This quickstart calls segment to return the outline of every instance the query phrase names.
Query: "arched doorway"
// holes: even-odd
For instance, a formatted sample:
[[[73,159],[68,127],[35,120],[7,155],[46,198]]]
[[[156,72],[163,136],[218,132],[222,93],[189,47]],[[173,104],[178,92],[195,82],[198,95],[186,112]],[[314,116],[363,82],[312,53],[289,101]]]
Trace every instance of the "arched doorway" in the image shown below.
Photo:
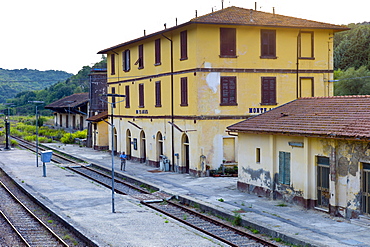
[[[188,137],[185,133],[182,138],[182,162],[184,169],[183,171],[186,173],[189,173],[190,167],[190,156],[189,139]]]
[[[131,159],[131,142],[132,144],[131,137],[131,131],[128,129],[127,128],[126,135],[126,151],[127,159]]]
[[[145,135],[144,131],[141,131],[140,136],[140,161],[141,163],[145,163],[146,161],[146,144]]]
[[[114,148],[113,146],[114,149],[113,150],[116,155],[117,152],[117,142],[118,140],[117,135],[117,131],[115,127],[114,129]]]
[[[156,164],[158,168],[159,167],[159,163],[161,159],[161,155],[163,155],[163,138],[161,133],[159,132],[158,131],[157,136],[156,149],[157,153],[156,158],[157,156],[157,160]]]

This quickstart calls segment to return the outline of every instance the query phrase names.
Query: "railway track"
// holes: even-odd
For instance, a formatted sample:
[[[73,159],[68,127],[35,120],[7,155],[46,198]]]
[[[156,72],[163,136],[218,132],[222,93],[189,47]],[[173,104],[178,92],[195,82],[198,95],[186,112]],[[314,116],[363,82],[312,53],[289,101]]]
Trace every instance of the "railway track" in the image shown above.
[[[69,246],[64,241],[45,224],[22,203],[1,181],[0,184],[0,199],[1,203],[0,208],[1,214],[3,218],[19,237],[19,241],[23,242],[24,246]]]
[[[202,213],[190,209],[186,207],[170,201],[171,196],[165,193],[157,191],[154,192],[144,185],[128,182],[118,176],[115,176],[114,186],[115,192],[120,194],[129,195],[141,201],[142,204],[146,206],[162,213],[193,228],[202,232],[231,246],[282,246],[266,240],[241,229],[230,225],[229,223],[206,216]],[[105,186],[106,187],[111,188],[112,182],[111,171],[107,169],[103,171],[105,168],[94,166],[87,166],[81,165],[81,159],[78,163],[76,159],[66,158],[62,155],[57,154],[52,159],[54,162],[61,163],[69,163],[68,169],[85,177]],[[19,140],[22,146],[32,150],[32,143],[28,143],[22,140]]]

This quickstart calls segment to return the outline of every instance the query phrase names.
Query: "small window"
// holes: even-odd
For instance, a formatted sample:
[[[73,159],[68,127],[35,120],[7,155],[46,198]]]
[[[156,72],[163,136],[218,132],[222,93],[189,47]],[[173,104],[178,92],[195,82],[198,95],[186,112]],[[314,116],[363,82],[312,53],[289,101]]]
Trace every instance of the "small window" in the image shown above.
[[[180,47],[181,45],[180,50],[181,54],[180,55],[180,60],[184,60],[188,59],[187,42],[187,31],[185,30],[180,33]]]
[[[314,78],[312,77],[300,77],[299,84],[299,97],[314,97]]]
[[[144,54],[143,45],[139,45],[138,48],[138,59],[136,63],[134,64],[137,65],[138,65],[138,69],[143,69],[144,67]]]
[[[115,75],[115,54],[112,54],[110,55],[111,59],[111,75]]]
[[[161,81],[156,81],[155,84],[155,107],[161,107]]]
[[[187,77],[183,77],[182,79],[181,77],[181,104],[179,105],[184,106],[188,106],[188,86]]]
[[[221,101],[220,105],[223,106],[233,105],[237,105],[237,94],[236,77],[229,76],[231,77],[221,77],[221,88],[220,92],[221,96]]]
[[[236,57],[236,29],[234,28],[220,28],[220,57]]]
[[[281,184],[290,185],[290,168],[291,154],[288,152],[281,152],[280,150],[279,155],[279,183]]]
[[[305,31],[306,32],[300,32],[299,35],[299,40],[298,38],[299,43],[298,48],[299,46],[299,59],[314,59],[314,33]]]
[[[128,50],[125,50],[122,54],[123,69],[126,73],[127,72],[130,70],[130,50],[126,49]]]
[[[142,108],[144,107],[144,84],[140,83],[142,84],[139,84],[139,107]]]
[[[276,58],[276,31],[274,30],[261,30],[261,58]]]
[[[125,88],[125,97],[126,95],[125,100],[126,104],[125,106],[126,108],[130,108],[130,89],[129,85],[126,85]]]
[[[161,41],[160,39],[156,39],[155,42],[155,65],[160,65],[161,63]]]
[[[276,78],[274,77],[262,77],[261,96],[261,105],[276,105]]]
[[[260,163],[261,161],[261,153],[260,150],[261,152],[260,148],[256,148],[256,163]]]
[[[113,108],[116,108],[116,97],[112,96],[111,98],[111,102],[113,106]],[[114,94],[116,93],[115,87],[112,87],[111,89],[111,93]]]

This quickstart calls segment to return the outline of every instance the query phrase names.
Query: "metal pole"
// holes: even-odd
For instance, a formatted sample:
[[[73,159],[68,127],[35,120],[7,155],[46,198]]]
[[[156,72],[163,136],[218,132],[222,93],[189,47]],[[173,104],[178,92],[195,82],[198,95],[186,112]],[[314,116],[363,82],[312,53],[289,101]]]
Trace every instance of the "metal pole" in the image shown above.
[[[37,107],[38,109],[37,103],[36,106],[36,165],[38,168],[38,112]]]
[[[111,105],[111,128],[112,148],[112,152],[111,156],[112,160],[112,213],[115,213],[114,200],[114,129],[113,116],[114,103],[110,103]]]

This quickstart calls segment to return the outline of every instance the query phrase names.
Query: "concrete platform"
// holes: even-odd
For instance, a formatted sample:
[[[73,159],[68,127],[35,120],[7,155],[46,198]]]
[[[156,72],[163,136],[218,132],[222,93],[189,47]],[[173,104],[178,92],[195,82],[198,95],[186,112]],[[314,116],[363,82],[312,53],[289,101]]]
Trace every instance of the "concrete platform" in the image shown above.
[[[117,213],[111,213],[111,195],[110,190],[94,184],[55,165],[47,164],[47,177],[42,177],[42,168],[35,165],[35,156],[28,151],[13,150],[0,152],[0,166],[34,195],[42,199],[90,238],[103,246],[223,246],[217,240],[211,239],[196,231],[141,206],[137,200],[128,196],[115,195],[115,206]],[[165,192],[183,197],[223,213],[233,215],[235,211],[246,211],[240,214],[244,220],[256,225],[256,229],[261,229],[276,237],[288,239],[298,245],[307,246],[370,246],[369,227],[357,225],[340,218],[331,218],[328,214],[315,210],[308,210],[292,205],[287,205],[279,201],[275,201],[249,194],[239,192],[236,187],[237,178],[231,177],[209,177],[195,178],[185,174],[179,174],[171,172],[158,172],[155,168],[128,161],[125,172],[119,171],[120,163],[118,157],[114,161],[116,171],[151,184]],[[72,145],[48,144],[49,146],[72,154],[88,161],[110,168],[112,163],[110,153]]]

